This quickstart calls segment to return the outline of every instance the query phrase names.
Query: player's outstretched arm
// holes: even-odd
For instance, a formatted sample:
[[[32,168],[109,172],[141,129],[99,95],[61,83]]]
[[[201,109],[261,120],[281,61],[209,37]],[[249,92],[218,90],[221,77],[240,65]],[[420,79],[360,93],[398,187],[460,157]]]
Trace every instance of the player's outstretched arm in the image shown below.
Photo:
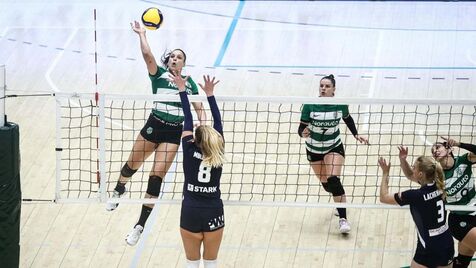
[[[408,179],[413,181],[418,182],[418,181],[413,179],[413,172],[407,160],[408,154],[408,147],[404,147],[403,145],[399,145],[398,147],[399,153],[400,166],[404,174]]]
[[[199,85],[205,93],[210,106],[211,111],[214,123],[213,127],[216,130],[221,134],[223,135],[223,128],[221,119],[221,115],[216,101],[214,95],[214,87],[221,81],[217,80],[215,82],[215,77],[210,78],[210,76],[209,75],[203,76],[204,82],[204,84],[199,83]]]
[[[476,163],[476,145],[466,143],[462,143],[453,139],[449,138],[441,137],[450,147],[456,146],[464,149],[470,152],[468,155],[468,160],[472,162],[472,163]]]
[[[146,63],[149,74],[154,75],[157,73],[157,64],[154,56],[153,55],[147,40],[145,28],[141,27],[140,23],[138,21],[134,21],[131,25],[132,30],[139,35],[141,51],[145,62]]]
[[[389,185],[388,187],[389,181],[389,173],[390,167],[391,165],[389,161],[388,165],[386,161],[383,157],[379,157],[378,163],[382,170],[382,174],[380,190],[380,200],[382,203],[391,204],[397,204],[397,203],[393,194],[389,194]]]
[[[186,81],[188,80],[189,76],[183,78],[180,74],[176,74],[172,73],[169,78],[169,80],[174,82],[179,90],[180,100],[181,98],[182,107],[184,115],[184,123],[182,135],[182,138],[192,135],[193,137],[193,119],[190,107],[190,101],[189,103],[187,92],[185,91],[186,87]]]

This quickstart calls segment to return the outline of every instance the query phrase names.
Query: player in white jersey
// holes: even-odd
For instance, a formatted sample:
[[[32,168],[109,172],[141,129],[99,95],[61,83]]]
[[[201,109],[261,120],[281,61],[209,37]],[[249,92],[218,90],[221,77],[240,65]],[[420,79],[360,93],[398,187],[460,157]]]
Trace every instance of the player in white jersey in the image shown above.
[[[380,157],[378,162],[383,172],[380,190],[380,201],[389,204],[409,205],[411,214],[417,228],[417,233],[418,237],[417,248],[411,264],[411,268],[430,267],[450,267],[453,260],[454,250],[454,244],[446,219],[446,213],[444,200],[446,195],[443,169],[439,163],[430,157],[421,156],[416,159],[411,171],[411,175],[410,179],[420,184],[422,188],[408,190],[390,195],[388,187],[390,165],[384,158]]]
[[[345,158],[345,154],[344,147],[340,138],[339,124],[341,119],[344,121],[355,138],[361,143],[368,144],[368,140],[366,137],[359,135],[353,119],[349,113],[347,105],[306,104],[302,107],[301,122],[297,133],[302,137],[306,139],[306,147],[307,157],[313,170],[320,180],[325,191],[331,193],[335,202],[346,203],[345,191],[339,177],[341,174]],[[333,74],[322,78],[320,82],[319,97],[334,97],[336,88]],[[339,219],[339,231],[344,234],[350,232],[350,225],[347,220],[346,208],[337,208]]]
[[[137,137],[127,161],[122,168],[112,198],[119,198],[126,190],[125,185],[150,155],[154,153],[154,164],[149,176],[145,198],[157,198],[160,192],[162,181],[171,165],[179,147],[182,130],[183,114],[180,102],[154,102],[154,107],[145,125]],[[164,54],[161,59],[162,67],[158,65],[146,38],[146,30],[136,21],[130,25],[132,30],[139,35],[141,51],[151,80],[152,94],[169,94],[178,95],[179,91],[176,84],[170,81],[170,73],[184,77],[181,73],[186,61],[186,54],[180,48]],[[126,238],[127,245],[135,245],[138,241],[154,205],[155,204],[143,204],[140,217]],[[198,88],[191,78],[187,76],[186,88],[187,94],[198,94]],[[200,123],[206,120],[205,112],[201,103],[193,103]],[[108,203],[106,207],[108,211],[114,210],[119,204],[115,203]]]

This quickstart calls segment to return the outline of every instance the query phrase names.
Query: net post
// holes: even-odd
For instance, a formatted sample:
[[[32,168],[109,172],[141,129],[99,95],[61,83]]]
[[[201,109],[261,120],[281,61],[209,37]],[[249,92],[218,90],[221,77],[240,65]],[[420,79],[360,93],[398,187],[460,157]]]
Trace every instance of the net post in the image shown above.
[[[62,147],[61,138],[62,140],[61,131],[61,102],[60,98],[57,94],[55,97],[56,109],[56,149],[55,147],[56,155],[56,183],[55,196],[55,200],[60,200],[61,198],[61,175],[62,169],[61,164],[62,154],[61,156]]]
[[[6,82],[5,80],[6,76],[6,72],[5,65],[0,65],[0,69],[1,75],[0,73],[1,78],[0,81],[2,81],[0,85],[0,127],[2,127],[6,125],[7,119],[6,121],[5,106],[5,100]]]
[[[105,171],[106,152],[105,151],[105,96],[103,95],[96,94],[98,101],[98,115],[99,119],[98,126],[98,138],[99,136],[98,145],[98,149],[99,171],[99,178],[100,176],[99,184],[100,182],[99,189],[99,198],[101,202],[107,202],[107,185]]]

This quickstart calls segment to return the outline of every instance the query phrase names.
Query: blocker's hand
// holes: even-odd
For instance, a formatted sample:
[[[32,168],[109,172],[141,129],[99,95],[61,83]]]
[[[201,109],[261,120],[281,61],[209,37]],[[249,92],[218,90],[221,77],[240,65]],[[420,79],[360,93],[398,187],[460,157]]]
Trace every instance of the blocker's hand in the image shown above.
[[[199,85],[208,97],[213,95],[215,85],[219,83],[220,81],[221,80],[217,80],[215,83],[215,77],[211,77],[213,78],[211,80],[209,75],[203,76],[204,82],[204,84],[199,83]]]
[[[379,157],[378,163],[380,167],[382,170],[383,174],[387,174],[388,176],[390,168],[391,167],[391,163],[389,161],[387,165],[386,159],[382,158],[384,157]]]
[[[398,147],[399,153],[399,158],[402,160],[406,160],[406,159],[408,156],[408,147],[403,147],[403,145],[399,145]]]
[[[184,79],[180,74],[173,72],[175,71],[170,70],[170,73],[168,81],[173,82],[175,83],[180,92],[185,91],[186,87],[186,82],[189,78],[189,76],[186,76]]]

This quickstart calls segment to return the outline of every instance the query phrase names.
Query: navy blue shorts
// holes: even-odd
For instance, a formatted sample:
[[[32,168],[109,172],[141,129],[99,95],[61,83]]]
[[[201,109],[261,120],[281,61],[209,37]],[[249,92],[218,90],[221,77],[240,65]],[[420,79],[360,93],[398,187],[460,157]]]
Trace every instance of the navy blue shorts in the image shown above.
[[[418,240],[416,251],[413,260],[419,264],[429,267],[446,266],[452,263],[454,254],[454,245],[452,237],[448,234],[449,235],[441,235],[441,239],[439,239],[438,243],[433,242],[431,248],[424,248]]]
[[[182,205],[181,212],[180,223],[180,227],[188,231],[195,233],[206,232],[210,232],[218,230],[225,226],[224,212],[223,207],[215,208],[186,207]]]
[[[165,121],[157,117],[151,113],[146,123],[140,132],[140,133],[145,140],[158,144],[163,143],[170,143],[180,145],[181,137],[182,133],[183,125],[179,123],[174,123]]]
[[[453,237],[455,237],[458,241],[462,241],[466,235],[472,228],[476,228],[476,216],[470,215],[461,215],[453,213],[450,213],[448,219],[449,228]]]

